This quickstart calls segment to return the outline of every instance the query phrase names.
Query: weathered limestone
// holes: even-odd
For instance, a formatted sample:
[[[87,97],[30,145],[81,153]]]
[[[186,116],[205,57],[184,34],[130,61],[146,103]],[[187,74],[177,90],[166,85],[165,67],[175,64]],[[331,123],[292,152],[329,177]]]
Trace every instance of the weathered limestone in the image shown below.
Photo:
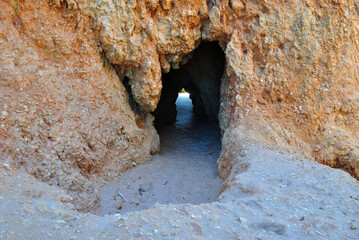
[[[357,0],[294,0],[290,1],[264,0],[146,0],[142,1],[76,0],[1,0],[0,5],[0,206],[0,238],[9,239],[114,239],[118,238],[171,239],[177,238],[186,239],[250,239],[256,237],[266,239],[353,239],[358,237],[358,182],[348,174],[305,159],[315,160],[333,167],[344,169],[359,180],[358,144],[359,118],[359,28],[358,24],[359,6]],[[135,165],[149,160],[159,149],[159,138],[153,126],[154,117],[149,113],[157,108],[162,88],[162,73],[178,68],[199,45],[203,41],[217,41],[224,52],[226,63],[221,83],[219,119],[223,135],[223,148],[219,163],[219,171],[225,181],[220,198],[216,202],[199,205],[173,205],[157,206],[142,212],[101,217],[78,213],[73,209],[86,210],[97,205],[97,187]],[[197,106],[210,116],[214,116],[217,110],[209,109],[195,100]]]
[[[321,1],[295,1],[288,3],[261,1],[257,4],[252,1],[242,1],[245,7],[239,16],[234,14],[225,1],[220,1],[212,7],[209,16],[210,20],[201,36],[208,40],[221,38],[226,47],[227,73],[222,82],[222,108],[220,117],[222,128],[230,131],[237,126],[243,126],[243,135],[252,136],[253,141],[263,143],[268,146],[284,149],[328,165],[344,169],[358,179],[357,137],[358,123],[357,119],[358,107],[357,83],[359,78],[358,65],[359,60],[357,55],[358,49],[358,3],[354,1],[337,2]],[[218,24],[218,14],[223,18],[223,24]]]
[[[148,160],[158,149],[159,140],[154,128],[150,112],[156,109],[162,89],[161,72],[179,68],[181,63],[203,41],[218,41],[226,56],[226,65],[221,86],[221,101],[219,118],[223,134],[238,127],[249,141],[303,156],[334,167],[344,169],[357,179],[359,175],[358,150],[358,102],[359,59],[358,2],[353,0],[345,1],[333,1],[295,0],[290,2],[261,0],[211,1],[197,0],[193,1],[93,1],[74,0],[62,1],[6,1],[0,1],[0,143],[1,161],[20,167],[45,182],[59,186],[72,194],[78,209],[85,209],[96,204],[95,184],[102,180],[110,179],[134,165]],[[228,176],[233,159],[230,154],[221,157],[220,168],[223,177]],[[139,109],[134,112],[129,103],[133,97]],[[127,92],[121,81],[129,78]]]

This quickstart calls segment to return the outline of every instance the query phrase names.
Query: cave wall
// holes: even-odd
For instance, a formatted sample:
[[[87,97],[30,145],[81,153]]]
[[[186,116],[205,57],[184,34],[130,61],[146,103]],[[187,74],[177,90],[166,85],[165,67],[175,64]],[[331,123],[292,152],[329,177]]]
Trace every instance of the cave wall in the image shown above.
[[[135,113],[130,106],[130,97],[113,65],[108,60],[101,46],[99,31],[94,31],[94,19],[82,12],[76,2],[30,1],[21,2],[15,1],[0,1],[0,161],[22,168],[44,182],[63,188],[71,193],[78,209],[85,209],[96,204],[98,199],[93,181],[97,181],[97,176],[104,180],[111,179],[135,164],[143,163],[151,159],[151,155],[159,151],[159,138],[153,126],[153,117],[145,112]]]
[[[260,0],[186,1],[166,0],[124,1],[64,0],[16,1],[2,0],[0,4],[0,142],[1,160],[23,168],[41,180],[59,186],[72,193],[80,209],[96,203],[96,192],[92,183],[97,179],[110,179],[136,164],[147,161],[158,149],[158,136],[153,126],[153,118],[149,113],[156,109],[162,90],[161,73],[177,68],[202,41],[218,41],[226,56],[226,66],[221,85],[220,124],[226,138],[220,162],[220,173],[225,178],[231,168],[232,150],[225,147],[232,131],[244,139],[235,144],[239,150],[244,144],[255,142],[269,147],[286,150],[334,167],[342,168],[358,178],[358,93],[359,70],[358,1],[311,0],[275,1]],[[138,111],[131,108],[130,101],[135,101]],[[121,81],[128,79],[127,90]]]
[[[231,28],[218,23],[219,18],[228,16],[227,26],[232,26],[233,33],[226,43],[227,73],[222,81],[222,106],[220,116],[222,130],[228,133],[228,139],[223,141],[223,146],[232,140],[231,134],[241,135],[244,139],[236,147],[241,148],[249,144],[258,143],[308,158],[330,166],[346,170],[354,177],[359,178],[358,143],[358,105],[359,58],[357,53],[359,49],[358,13],[358,1],[297,1],[282,3],[275,1],[260,1],[256,4],[248,0],[237,16],[245,18],[239,21],[230,17],[232,10],[223,2],[218,2],[209,15],[211,20],[203,34],[210,39],[225,35]],[[226,176],[231,168],[232,150],[223,150],[220,163],[221,175]]]
[[[202,42],[194,51],[184,58],[178,69],[171,69],[169,72],[162,75],[162,81],[163,87],[160,100],[154,113],[156,125],[175,122],[177,112],[175,103],[179,92],[183,87],[190,95],[195,112],[203,115],[210,120],[217,120],[218,116],[220,101],[220,87],[222,76],[224,72],[225,58],[224,52],[216,42]]]

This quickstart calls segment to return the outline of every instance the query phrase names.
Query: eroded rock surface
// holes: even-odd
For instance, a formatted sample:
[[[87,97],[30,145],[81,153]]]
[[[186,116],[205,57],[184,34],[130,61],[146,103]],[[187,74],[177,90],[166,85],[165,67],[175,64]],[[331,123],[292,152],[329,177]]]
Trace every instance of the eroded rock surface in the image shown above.
[[[223,186],[223,191],[217,202],[196,205],[184,204],[156,205],[152,208],[142,211],[111,215],[101,217],[90,214],[82,214],[73,210],[73,205],[68,202],[70,198],[57,188],[42,183],[23,172],[0,168],[1,177],[0,198],[0,229],[0,238],[5,239],[74,239],[216,239],[250,239],[254,238],[271,239],[357,239],[359,224],[358,220],[359,208],[359,182],[342,170],[333,169],[309,160],[293,157],[268,150],[257,145],[242,149],[242,156],[235,156],[233,171]],[[40,186],[47,194],[39,193]]]
[[[0,63],[0,109],[1,117],[0,140],[0,149],[2,161],[21,167],[42,181],[56,185],[71,192],[76,199],[76,205],[80,210],[96,204],[97,198],[94,186],[91,182],[91,176],[111,177],[131,167],[134,163],[141,163],[150,160],[150,153],[157,153],[159,139],[152,125],[153,118],[150,114],[135,115],[129,106],[125,89],[111,64],[104,56],[103,50],[99,46],[99,37],[89,25],[90,17],[85,18],[81,13],[75,1],[70,5],[66,2],[57,7],[51,2],[44,1],[39,4],[29,1],[22,3],[18,2],[2,1],[0,5],[1,26]]]
[[[4,0],[0,2],[0,141],[1,163],[13,169],[18,168],[24,170],[41,181],[62,189],[71,195],[76,209],[87,209],[97,204],[96,187],[135,165],[149,160],[159,150],[159,141],[150,112],[155,110],[161,95],[161,73],[176,69],[202,41],[217,41],[225,53],[226,64],[221,86],[220,120],[224,141],[222,154],[219,163],[219,173],[229,183],[223,187],[223,197],[235,202],[218,202],[206,205],[175,207],[162,206],[152,210],[128,215],[129,221],[119,224],[124,235],[108,234],[109,238],[116,236],[142,237],[141,230],[129,230],[140,221],[141,213],[152,218],[147,224],[155,236],[170,237],[171,232],[155,231],[157,224],[165,226],[172,223],[167,218],[182,216],[181,224],[190,230],[177,232],[185,238],[195,232],[205,239],[218,237],[218,229],[227,228],[229,239],[239,232],[245,237],[258,235],[267,238],[300,238],[326,238],[324,233],[333,228],[337,239],[358,237],[357,214],[357,182],[341,171],[325,167],[316,163],[291,157],[273,157],[280,151],[346,170],[355,178],[359,179],[358,144],[358,114],[359,48],[358,1],[300,0],[287,1],[229,0],[218,1],[190,0],[102,1],[64,0],[16,1]],[[253,186],[260,193],[253,198],[268,196],[287,207],[286,211],[278,211],[277,220],[256,222],[248,221],[245,229],[238,225],[238,212],[247,211],[240,206],[257,208],[271,218],[277,205],[260,203],[239,203],[241,184],[236,183],[239,159],[253,149],[250,144],[258,148],[271,148],[272,152],[248,156],[249,167],[257,179],[243,184],[254,185],[262,173],[260,163],[278,166],[279,173],[270,169],[264,176],[272,185],[261,184]],[[21,213],[24,217],[1,220],[7,235],[16,236],[16,223],[38,227],[42,226],[59,239],[70,238],[71,231],[56,231],[61,223],[74,230],[83,223],[101,220],[104,225],[93,224],[93,230],[86,233],[96,238],[113,227],[116,216],[101,218],[69,211],[65,214],[82,220],[51,218],[54,213]],[[271,186],[277,187],[279,176],[283,176],[289,185],[296,182],[294,176],[300,177],[305,184],[297,185],[303,193],[290,194],[297,207],[291,207],[292,200],[282,198],[280,194],[289,192],[273,190]],[[2,188],[3,204],[1,216],[10,216],[8,209],[22,209],[17,194],[7,196],[7,188]],[[328,202],[329,210],[315,215],[316,206],[305,202],[306,198],[318,199],[319,203]],[[311,209],[300,223],[293,223],[295,210],[304,208]],[[324,195],[315,190],[315,184],[320,184],[333,194]],[[193,216],[206,216],[218,216],[217,220],[202,222]],[[39,232],[27,232],[32,228],[24,228],[24,234],[40,239]],[[12,186],[13,176],[1,186]],[[292,176],[287,172],[297,168],[301,171]],[[43,188],[40,184],[29,176],[37,187]],[[21,185],[11,190],[22,192]],[[333,196],[343,200],[336,203]],[[70,221],[80,221],[76,226]],[[330,186],[338,186],[337,191]]]
[[[359,77],[358,64],[359,39],[358,34],[358,1],[293,1],[289,3],[280,3],[275,1],[242,1],[244,8],[235,8],[225,1],[219,1],[210,9],[209,22],[201,36],[206,40],[223,39],[222,45],[226,46],[227,72],[222,81],[222,109],[220,117],[222,128],[230,131],[237,126],[243,126],[242,131],[244,135],[252,136],[252,140],[277,148],[289,148],[292,152],[331,166],[344,169],[358,179],[358,141],[357,137],[358,123],[358,102],[357,85]]]

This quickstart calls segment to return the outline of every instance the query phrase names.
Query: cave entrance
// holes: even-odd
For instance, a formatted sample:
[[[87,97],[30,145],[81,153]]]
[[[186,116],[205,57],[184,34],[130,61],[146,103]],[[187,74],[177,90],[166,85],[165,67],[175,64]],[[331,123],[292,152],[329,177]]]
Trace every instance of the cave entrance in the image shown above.
[[[101,195],[100,208],[96,210],[96,214],[102,215],[140,210],[148,208],[156,204],[180,204],[189,203],[196,204],[216,201],[220,193],[222,183],[217,173],[217,162],[221,149],[221,137],[218,120],[220,85],[225,63],[224,54],[217,43],[204,42],[193,53],[192,58],[178,69],[174,69],[163,75],[163,87],[161,99],[154,114],[156,127],[160,136],[161,146],[160,154],[155,156],[150,162],[143,164],[124,172],[119,180],[108,184],[102,188],[99,194]],[[178,93],[184,88],[186,92]]]
[[[224,71],[225,59],[225,55],[217,42],[202,42],[199,46],[191,55],[193,55],[189,60],[178,69],[173,69],[168,73],[164,73],[162,76],[163,87],[160,100],[154,113],[155,119],[155,124],[157,128],[163,125],[168,124],[175,123],[177,115],[176,105],[176,101],[179,91],[183,89],[188,92],[192,102],[194,112],[204,116],[211,121],[218,120],[218,116],[220,101],[220,89],[221,79]]]

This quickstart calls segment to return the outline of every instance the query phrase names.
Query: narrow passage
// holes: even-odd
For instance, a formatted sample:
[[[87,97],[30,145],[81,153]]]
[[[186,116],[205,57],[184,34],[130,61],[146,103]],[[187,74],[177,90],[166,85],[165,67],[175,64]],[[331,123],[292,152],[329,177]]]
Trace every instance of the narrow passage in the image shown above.
[[[216,200],[219,194],[221,186],[221,181],[217,173],[217,160],[219,156],[221,148],[220,132],[217,121],[209,122],[204,116],[193,113],[193,107],[187,93],[180,93],[176,103],[178,112],[175,124],[161,126],[158,130],[161,140],[161,152],[148,163],[136,167],[123,173],[119,180],[111,182],[103,187],[100,191],[101,200],[100,203],[101,207],[94,212],[98,215],[102,215],[120,213],[145,209],[155,205],[155,203],[163,204],[174,203],[190,203],[194,204],[212,202]]]

